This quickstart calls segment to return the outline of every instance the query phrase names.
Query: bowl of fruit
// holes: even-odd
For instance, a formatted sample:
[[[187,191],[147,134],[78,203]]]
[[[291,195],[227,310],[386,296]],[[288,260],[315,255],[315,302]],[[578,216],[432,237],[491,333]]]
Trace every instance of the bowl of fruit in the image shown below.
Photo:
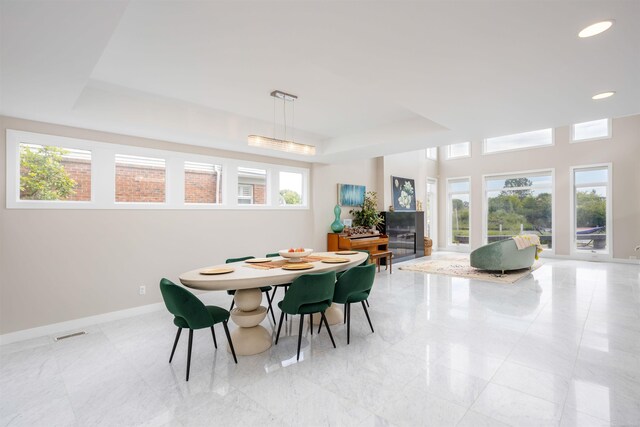
[[[313,253],[313,249],[305,248],[291,248],[287,249],[279,250],[279,255],[286,259],[290,262],[301,262],[304,257],[308,256]]]

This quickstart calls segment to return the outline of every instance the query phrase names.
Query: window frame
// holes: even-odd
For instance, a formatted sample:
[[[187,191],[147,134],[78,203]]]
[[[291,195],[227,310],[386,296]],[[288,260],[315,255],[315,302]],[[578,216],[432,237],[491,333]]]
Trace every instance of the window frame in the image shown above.
[[[449,144],[446,147],[447,160],[454,160],[459,159],[468,158],[472,157],[472,146],[471,141],[465,141],[461,142]],[[451,146],[453,145],[464,144],[466,143],[468,147],[468,154],[459,156],[452,157],[451,154]]]
[[[6,134],[6,208],[28,208],[35,209],[46,208],[69,209],[96,208],[97,204],[96,195],[96,163],[95,148],[87,141],[56,136],[52,136],[41,134],[35,134],[7,129]],[[87,201],[43,200],[21,200],[20,195],[20,144],[28,144],[85,150],[91,152],[91,199]]]
[[[432,219],[431,230],[433,231],[433,235],[429,236],[432,240],[432,247],[437,249],[438,245],[438,213],[439,197],[438,178],[426,177],[425,194],[425,203],[429,200],[428,195],[429,194],[428,189],[429,185],[433,185],[435,189],[434,195],[433,199],[435,203],[435,209],[432,210]],[[428,218],[425,211],[425,232],[427,229],[426,222]],[[428,204],[425,208],[429,208]]]
[[[570,143],[579,143],[593,141],[603,140],[612,138],[612,118],[606,118],[607,122],[607,135],[605,136],[589,138],[576,140],[575,137],[575,126],[578,125],[595,121],[603,120],[605,119],[597,119],[579,123],[575,123],[570,126]]]
[[[241,199],[245,199],[250,200],[250,203],[245,204],[243,203],[237,203],[240,205],[253,205],[254,197],[254,185],[250,184],[237,183],[238,191],[236,196],[237,200]],[[251,189],[250,194],[251,192],[250,196],[245,196],[241,195],[240,191],[240,187],[242,187],[243,186]]]
[[[429,147],[425,149],[425,157],[430,160],[437,161],[438,159],[438,146],[433,146],[435,147]],[[435,154],[435,156],[430,156],[429,153],[431,149]]]
[[[528,170],[500,173],[482,174],[482,241],[484,245],[488,244],[488,199],[487,194],[489,190],[487,188],[487,180],[491,178],[501,177],[506,178],[518,178],[535,175],[542,176],[546,174],[550,174],[552,180],[550,188],[552,197],[551,202],[551,221],[552,225],[551,248],[544,249],[540,256],[555,255],[556,241],[556,189],[555,168],[550,168],[546,169],[542,169]]]
[[[613,165],[610,161],[609,163],[602,163],[587,165],[578,165],[570,167],[570,225],[569,230],[570,236],[569,240],[570,246],[570,256],[578,259],[601,260],[609,260],[613,259],[613,194],[612,190],[613,186]],[[600,169],[608,169],[606,210],[607,220],[607,228],[611,228],[606,235],[606,252],[594,250],[587,252],[578,251],[576,247],[576,196],[575,173],[577,170]],[[600,185],[603,183],[587,183],[591,185]],[[581,186],[589,186],[587,185],[581,184]]]
[[[227,158],[129,145],[115,144],[61,136],[7,129],[6,134],[6,205],[8,209],[130,209],[225,210],[278,210],[291,209],[308,210],[310,197],[309,178],[311,172],[308,168]],[[55,146],[87,150],[91,152],[91,201],[70,201],[20,200],[19,195],[20,169],[20,143]],[[165,159],[165,202],[115,202],[115,190],[116,154]],[[186,203],[185,198],[185,162],[207,163],[222,166],[221,203]],[[237,170],[239,166],[267,170],[266,204],[262,205],[238,205],[237,200]],[[303,205],[278,206],[274,193],[278,194],[278,171],[294,172],[303,174]]]
[[[283,166],[278,168],[274,178],[273,192],[275,192],[275,197],[271,197],[275,204],[281,209],[307,209],[309,204],[309,188],[310,184],[309,179],[309,170],[307,169],[289,166]],[[280,172],[284,172],[300,174],[302,177],[302,185],[301,204],[297,205],[279,205],[278,202],[280,194]]]
[[[531,150],[546,148],[554,147],[556,139],[556,128],[545,128],[541,129],[530,131],[521,132],[494,137],[484,138],[482,144],[482,155],[493,155],[520,151]],[[523,147],[506,149],[497,151],[488,152],[486,146],[487,148],[487,140],[491,138],[496,138],[527,133],[532,132],[546,130],[551,129],[551,142],[550,144],[534,146]]]
[[[150,205],[161,206],[167,204],[169,195],[168,187],[169,185],[169,167],[168,169],[169,159],[163,156],[144,156],[135,154],[125,153],[120,150],[116,150],[113,159],[113,168],[114,172],[113,177],[113,203],[116,205]],[[164,202],[151,202],[129,201],[116,201],[117,193],[117,162],[116,157],[119,155],[134,156],[143,158],[164,160]]]
[[[466,252],[469,252],[472,245],[472,189],[471,176],[461,176],[459,177],[451,177],[446,179],[446,185],[445,189],[446,193],[446,246],[447,250]],[[453,244],[452,241],[453,234],[452,233],[452,196],[458,194],[469,194],[469,243],[465,244]],[[468,191],[464,192],[459,191],[455,192],[450,192],[450,183],[455,182],[466,181],[469,183],[469,187]]]
[[[211,203],[201,202],[186,202],[186,181],[185,177],[187,168],[184,166],[188,162],[192,163],[209,164],[214,166],[220,166],[221,170],[220,175],[218,179],[223,181],[220,187],[220,191],[217,195],[218,200],[222,199],[224,203],[225,199],[222,195],[226,195],[224,191],[224,187],[225,183],[223,179],[225,172],[225,166],[221,163],[216,164],[210,161],[202,162],[204,161],[193,161],[193,159],[186,159],[182,161],[183,187],[183,201],[185,206],[189,208],[201,208],[199,209],[215,208],[223,205],[222,202]]]

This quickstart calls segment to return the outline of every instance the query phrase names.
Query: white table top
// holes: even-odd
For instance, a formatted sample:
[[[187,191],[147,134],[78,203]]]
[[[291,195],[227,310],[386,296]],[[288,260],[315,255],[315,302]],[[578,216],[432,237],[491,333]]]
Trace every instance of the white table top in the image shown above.
[[[304,274],[317,273],[331,271],[342,271],[360,264],[367,258],[368,254],[361,252],[351,255],[338,255],[334,252],[321,252],[312,254],[311,256],[319,256],[349,258],[349,262],[337,264],[324,263],[320,261],[310,263],[314,268],[306,270],[283,270],[282,268],[266,269],[251,268],[244,261],[240,262],[204,267],[181,274],[179,278],[181,283],[187,287],[202,290],[216,290],[247,289],[279,284],[290,283],[296,278]],[[201,275],[200,271],[216,267],[231,267],[236,270],[228,274],[215,275]],[[274,261],[283,259],[280,257],[273,257]]]

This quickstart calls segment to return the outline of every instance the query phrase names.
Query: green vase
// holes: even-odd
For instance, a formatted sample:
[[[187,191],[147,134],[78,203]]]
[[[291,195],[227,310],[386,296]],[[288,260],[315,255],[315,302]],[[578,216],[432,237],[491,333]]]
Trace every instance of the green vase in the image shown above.
[[[343,231],[344,227],[340,220],[341,211],[341,207],[337,204],[334,208],[335,219],[333,223],[331,224],[331,228],[334,233],[339,233]]]

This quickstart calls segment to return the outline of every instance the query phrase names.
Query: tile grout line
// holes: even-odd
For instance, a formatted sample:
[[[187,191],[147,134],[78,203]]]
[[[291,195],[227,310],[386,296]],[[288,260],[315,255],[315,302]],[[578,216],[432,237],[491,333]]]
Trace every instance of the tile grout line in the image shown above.
[[[518,340],[514,343],[509,354],[505,357],[489,380],[487,382],[482,390],[474,400],[469,407],[460,421],[461,422],[464,417],[477,401],[484,392],[489,384],[492,384],[492,380],[500,369],[508,359],[517,345],[522,340],[529,330],[535,321],[540,315],[543,310],[549,303],[548,301],[542,308],[531,322],[527,328],[522,334]],[[494,418],[485,414],[481,414],[490,418],[496,420]],[[523,393],[530,396],[532,396],[527,393]],[[502,422],[503,421],[497,420],[496,421]],[[536,397],[535,395],[531,397]]]

